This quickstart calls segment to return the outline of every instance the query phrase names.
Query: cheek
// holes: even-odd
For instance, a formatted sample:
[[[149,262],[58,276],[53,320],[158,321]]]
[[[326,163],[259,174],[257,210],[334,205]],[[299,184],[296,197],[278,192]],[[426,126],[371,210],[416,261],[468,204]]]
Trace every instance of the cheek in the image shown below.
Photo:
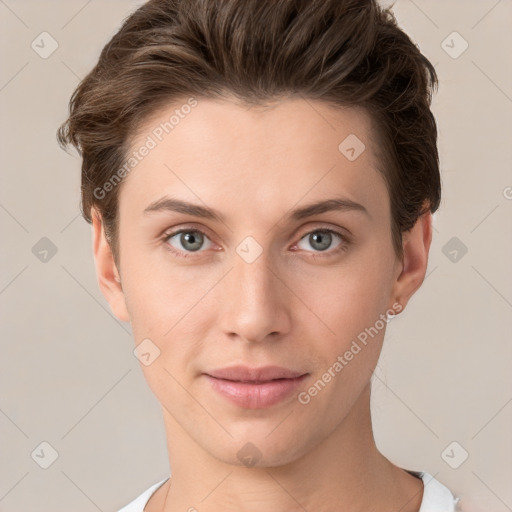
[[[359,265],[348,265],[335,273],[331,273],[323,279],[316,279],[314,288],[307,279],[302,282],[302,294],[311,310],[315,312],[319,318],[312,316],[311,327],[315,322],[319,328],[309,329],[311,342],[314,346],[313,351],[318,360],[315,377],[304,391],[299,403],[303,405],[305,415],[315,410],[319,415],[328,407],[331,411],[329,422],[331,427],[341,421],[370,380],[381,351],[386,328],[387,295],[389,284],[386,277],[386,268],[380,263],[370,264],[362,259]]]
[[[126,302],[130,317],[135,346],[141,346],[137,351],[145,378],[150,388],[161,403],[174,404],[173,408],[182,402],[182,407],[186,408],[187,400],[182,388],[178,382],[188,388],[190,375],[186,372],[193,372],[194,366],[189,364],[195,361],[201,349],[198,334],[202,329],[200,316],[203,311],[201,298],[205,295],[206,285],[196,286],[184,272],[175,267],[171,273],[169,266],[142,265],[133,272],[124,276],[126,280]],[[141,356],[145,351],[151,353],[151,364],[146,364]],[[128,268],[128,258],[125,262]]]
[[[198,303],[215,281],[211,270],[188,267],[174,263],[159,248],[157,256],[138,250],[126,251],[123,255],[123,265],[125,270],[123,277],[123,287],[125,291],[126,304],[130,315],[133,331],[146,336],[150,333],[158,337],[163,337],[178,321],[180,326],[187,321],[188,312]]]
[[[333,412],[333,420],[340,420],[369,381],[378,361],[387,324],[384,320],[388,303],[389,283],[387,263],[382,257],[379,261],[369,250],[367,255],[359,254],[357,259],[346,260],[345,264],[333,269],[313,272],[308,276],[303,275],[298,283],[300,290],[300,295],[315,315],[308,314],[311,319],[310,326],[306,328],[310,334],[309,338],[314,347],[312,351],[318,359],[313,387],[305,390],[304,401],[311,400],[312,408],[319,411],[333,403],[337,404]]]
[[[314,314],[311,318],[317,318],[320,331],[336,341],[339,349],[366,328],[372,326],[386,311],[389,300],[390,284],[388,267],[384,262],[368,257],[363,258],[361,253],[361,258],[348,260],[336,267],[309,270],[298,274],[300,278],[295,280],[296,285],[294,289],[297,295]]]
[[[124,259],[125,271],[123,277],[126,304],[129,311],[135,346],[149,339],[157,348],[158,356],[151,365],[142,367],[149,385],[158,396],[162,387],[168,389],[173,380],[169,372],[181,381],[185,378],[183,374],[194,369],[194,363],[201,354],[203,335],[208,329],[207,319],[211,317],[212,310],[216,305],[208,291],[212,289],[222,275],[221,269],[188,268],[167,262],[162,259],[153,261],[134,251]]]

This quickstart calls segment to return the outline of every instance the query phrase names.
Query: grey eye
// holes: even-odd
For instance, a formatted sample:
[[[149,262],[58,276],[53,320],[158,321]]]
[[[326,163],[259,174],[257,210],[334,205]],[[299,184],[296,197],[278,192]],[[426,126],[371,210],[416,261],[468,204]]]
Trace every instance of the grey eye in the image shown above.
[[[299,245],[302,241],[307,240],[311,247],[312,247],[317,251],[324,251],[330,247],[333,240],[333,234],[341,240],[340,235],[331,231],[320,230],[316,230],[309,233],[302,238],[299,243]],[[337,245],[333,247],[331,248],[337,247]],[[304,247],[299,247],[302,249]],[[337,244],[341,243],[341,241]]]
[[[170,244],[178,250],[182,251],[197,252],[203,245],[205,240],[209,240],[204,234],[199,231],[195,230],[183,230],[169,236],[167,240]],[[173,239],[177,239],[181,247],[176,247],[172,242]]]

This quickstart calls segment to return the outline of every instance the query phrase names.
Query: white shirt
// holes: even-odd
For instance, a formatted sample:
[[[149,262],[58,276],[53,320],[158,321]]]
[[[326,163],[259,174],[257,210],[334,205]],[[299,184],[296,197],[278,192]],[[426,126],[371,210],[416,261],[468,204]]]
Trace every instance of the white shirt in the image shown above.
[[[407,471],[410,473],[422,479],[424,484],[424,491],[421,506],[418,512],[455,512],[457,504],[460,498],[454,497],[450,490],[428,473],[424,472]],[[145,506],[151,497],[161,485],[170,478],[166,478],[150,487],[130,503],[119,510],[118,512],[143,512]]]

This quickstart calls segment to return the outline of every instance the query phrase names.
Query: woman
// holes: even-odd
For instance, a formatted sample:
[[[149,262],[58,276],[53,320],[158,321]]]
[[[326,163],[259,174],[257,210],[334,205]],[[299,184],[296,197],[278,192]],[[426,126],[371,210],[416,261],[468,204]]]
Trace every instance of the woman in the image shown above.
[[[352,511],[453,512],[459,500],[431,474],[399,468],[378,451],[373,438],[370,410],[371,378],[382,347],[387,322],[402,311],[425,277],[432,234],[432,215],[441,203],[436,124],[430,109],[431,94],[438,81],[432,65],[398,26],[390,11],[369,0],[242,0],[163,0],[147,2],[132,14],[102,51],[98,63],[76,90],[70,102],[70,117],[57,133],[61,145],[74,144],[82,154],[82,209],[85,219],[93,224],[95,261],[100,288],[118,319],[131,323],[142,370],[163,410],[172,478],[156,483],[121,511]]]

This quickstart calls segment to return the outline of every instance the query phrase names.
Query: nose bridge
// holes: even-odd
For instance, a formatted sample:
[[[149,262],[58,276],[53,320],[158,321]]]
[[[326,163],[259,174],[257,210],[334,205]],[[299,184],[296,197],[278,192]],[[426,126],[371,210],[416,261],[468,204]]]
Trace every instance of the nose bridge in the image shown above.
[[[262,302],[258,299],[269,298],[272,293],[272,288],[275,288],[275,271],[272,270],[270,258],[268,251],[263,251],[254,261],[246,260],[242,257],[238,256],[235,260],[234,277],[239,283],[238,288],[243,289],[242,297],[250,300],[254,299],[254,302]]]
[[[268,250],[263,250],[254,260],[248,256],[255,247],[246,246],[242,243],[234,257],[234,267],[230,274],[224,311],[222,328],[226,333],[235,334],[244,339],[255,341],[262,340],[269,334],[273,332],[282,332],[288,328],[283,285],[276,275]]]

